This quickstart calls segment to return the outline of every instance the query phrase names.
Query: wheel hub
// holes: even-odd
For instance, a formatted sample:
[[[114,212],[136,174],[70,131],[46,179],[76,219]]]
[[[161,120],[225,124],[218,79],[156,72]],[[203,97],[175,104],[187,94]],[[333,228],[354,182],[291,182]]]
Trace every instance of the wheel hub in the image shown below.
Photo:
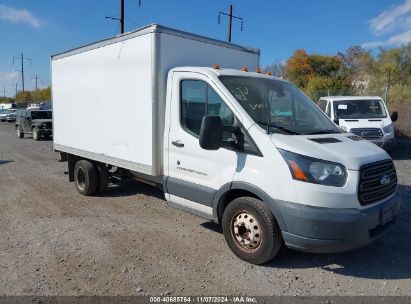
[[[232,223],[232,228],[235,239],[238,245],[246,249],[256,249],[260,245],[261,241],[261,231],[260,226],[258,222],[254,216],[246,212],[242,212],[235,217]]]

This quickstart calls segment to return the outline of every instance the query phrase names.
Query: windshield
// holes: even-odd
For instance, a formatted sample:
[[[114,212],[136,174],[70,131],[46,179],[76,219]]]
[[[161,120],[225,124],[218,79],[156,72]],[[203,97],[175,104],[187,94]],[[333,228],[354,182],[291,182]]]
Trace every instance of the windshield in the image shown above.
[[[52,119],[52,112],[50,111],[31,111],[31,116],[33,120],[38,119]]]
[[[320,109],[297,88],[288,82],[272,79],[251,77],[235,76],[221,76],[220,79],[227,88],[254,121],[269,132],[275,132],[285,134],[314,134],[337,133],[341,132],[337,128]]]
[[[384,105],[381,100],[374,99],[372,100],[344,100],[334,101],[335,117],[342,119],[361,119],[380,118],[384,118],[387,116]]]

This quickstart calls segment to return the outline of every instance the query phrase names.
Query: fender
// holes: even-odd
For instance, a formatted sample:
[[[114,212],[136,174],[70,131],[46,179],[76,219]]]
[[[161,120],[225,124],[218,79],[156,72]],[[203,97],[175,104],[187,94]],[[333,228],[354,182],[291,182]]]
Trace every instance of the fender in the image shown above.
[[[217,192],[214,197],[213,202],[213,215],[214,221],[218,223],[219,219],[218,218],[218,211],[221,203],[221,199],[223,195],[232,190],[243,190],[251,193],[260,198],[267,206],[271,211],[276,219],[279,226],[282,231],[288,231],[284,220],[280,210],[277,203],[275,199],[272,198],[261,189],[249,183],[236,181],[225,184],[221,187]]]

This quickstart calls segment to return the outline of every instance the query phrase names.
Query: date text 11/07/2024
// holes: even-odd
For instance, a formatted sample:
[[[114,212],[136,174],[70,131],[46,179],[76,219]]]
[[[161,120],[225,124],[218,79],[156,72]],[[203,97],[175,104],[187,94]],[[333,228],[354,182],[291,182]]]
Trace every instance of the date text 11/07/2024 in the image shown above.
[[[162,296],[160,297],[150,297],[149,300],[150,303],[191,303],[189,302],[198,303],[257,303],[257,299],[255,297],[239,296],[234,296],[230,297],[224,296],[197,296],[193,297],[187,296]]]

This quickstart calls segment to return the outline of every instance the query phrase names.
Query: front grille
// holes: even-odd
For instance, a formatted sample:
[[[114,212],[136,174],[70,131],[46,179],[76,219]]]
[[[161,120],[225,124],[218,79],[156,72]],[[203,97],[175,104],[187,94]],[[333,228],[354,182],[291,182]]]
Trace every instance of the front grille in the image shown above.
[[[375,140],[380,139],[383,137],[383,133],[381,129],[379,128],[354,128],[349,131],[354,134],[362,137],[368,140]]]
[[[359,200],[362,205],[366,205],[374,203],[392,195],[396,191],[397,185],[397,178],[395,168],[393,163],[390,159],[385,161],[382,161],[365,165],[360,169],[360,179],[359,183],[358,196]]]
[[[48,129],[52,129],[52,122],[46,122],[42,123],[43,128]]]

